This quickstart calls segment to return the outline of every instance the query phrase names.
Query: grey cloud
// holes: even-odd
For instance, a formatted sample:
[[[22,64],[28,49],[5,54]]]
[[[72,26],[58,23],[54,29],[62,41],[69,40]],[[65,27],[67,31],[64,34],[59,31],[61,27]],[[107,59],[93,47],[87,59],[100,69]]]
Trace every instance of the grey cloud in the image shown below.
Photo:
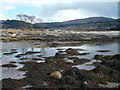
[[[94,12],[98,13],[102,16],[113,17],[117,17],[118,15],[118,3],[116,2],[73,2],[75,3],[70,4],[72,3],[61,3],[63,4],[58,3],[54,5],[46,5],[48,6],[43,5],[42,7],[43,11],[42,10],[41,16],[45,17],[49,17],[55,14],[57,11],[69,9],[82,9],[92,12],[90,13]]]

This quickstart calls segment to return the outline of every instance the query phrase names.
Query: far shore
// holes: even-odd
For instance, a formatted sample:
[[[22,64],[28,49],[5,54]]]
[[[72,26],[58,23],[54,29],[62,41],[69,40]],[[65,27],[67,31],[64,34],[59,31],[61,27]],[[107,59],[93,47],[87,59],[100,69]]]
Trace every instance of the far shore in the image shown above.
[[[45,31],[37,30],[21,30],[9,29],[7,30],[3,29],[2,28],[1,32],[0,36],[1,34],[0,40],[5,41],[13,41],[28,40],[33,40],[48,41],[46,42],[53,41],[88,41],[101,40],[103,40],[101,39],[106,37],[106,40],[114,39],[118,39],[119,37],[119,30],[117,31],[76,31],[72,30],[74,31],[69,30],[71,31],[65,30],[51,30],[53,31],[49,30],[43,30]]]

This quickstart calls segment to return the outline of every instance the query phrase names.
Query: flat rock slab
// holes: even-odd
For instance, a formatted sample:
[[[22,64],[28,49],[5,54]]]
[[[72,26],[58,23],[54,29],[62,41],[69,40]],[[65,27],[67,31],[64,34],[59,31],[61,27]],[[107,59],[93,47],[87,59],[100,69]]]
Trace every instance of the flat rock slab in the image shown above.
[[[16,65],[12,64],[6,64],[2,65],[2,67],[18,67]]]
[[[98,86],[105,88],[118,88],[120,85],[120,83],[114,83],[108,82],[107,85],[102,84],[98,84]]]

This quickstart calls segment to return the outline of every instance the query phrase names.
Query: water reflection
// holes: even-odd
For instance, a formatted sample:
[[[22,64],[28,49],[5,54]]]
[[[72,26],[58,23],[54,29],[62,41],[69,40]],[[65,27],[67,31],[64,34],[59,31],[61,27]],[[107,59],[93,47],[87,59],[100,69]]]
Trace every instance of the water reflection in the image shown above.
[[[79,52],[82,53],[89,53],[91,54],[82,55],[78,55],[75,57],[82,58],[86,58],[90,59],[94,57],[93,56],[97,54],[101,55],[102,54],[107,55],[111,55],[118,54],[118,42],[104,43],[100,45],[96,45],[95,43],[93,44],[86,44],[79,46],[69,46],[53,47],[48,47],[44,44],[46,43],[41,43],[39,48],[36,48],[34,44],[35,43],[24,42],[20,41],[22,42],[3,42],[3,54],[4,52],[8,52],[12,49],[15,49],[16,48],[18,52],[19,53],[16,53],[12,55],[13,54],[9,55],[2,55],[2,63],[5,64],[10,62],[11,61],[19,61],[19,58],[16,57],[15,56],[19,54],[25,54],[21,56],[20,58],[27,58],[30,60],[33,58],[39,57],[40,58],[53,56],[57,53],[55,52],[58,52],[58,48],[60,50],[66,51],[65,50],[69,48],[78,49]],[[109,50],[112,52],[104,52],[106,53],[97,52],[97,50]],[[29,51],[36,52],[40,52],[38,53],[30,54],[26,54],[25,53]],[[79,51],[79,49],[83,49],[88,51]]]
[[[4,77],[4,79],[7,78],[16,79],[20,79],[25,77],[24,74],[25,76],[25,72],[21,71],[16,70],[18,69],[10,68],[2,68],[2,77],[0,77],[0,79],[1,81]]]

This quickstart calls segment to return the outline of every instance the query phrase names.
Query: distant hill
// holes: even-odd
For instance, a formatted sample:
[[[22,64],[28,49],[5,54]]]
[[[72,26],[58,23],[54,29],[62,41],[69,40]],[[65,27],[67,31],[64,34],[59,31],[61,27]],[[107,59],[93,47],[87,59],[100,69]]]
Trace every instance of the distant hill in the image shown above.
[[[73,20],[62,22],[65,24],[71,24],[75,23],[78,24],[76,23],[80,24],[91,23],[97,22],[99,22],[103,21],[101,22],[107,21],[111,21],[115,19],[103,17],[89,17],[91,18],[79,19]]]
[[[59,29],[74,30],[120,30],[120,28],[118,24],[120,23],[120,19],[115,19],[103,17],[89,17],[91,18],[81,19],[77,19],[68,21],[60,22],[44,23],[37,23],[33,24],[33,28],[40,28],[44,26],[44,28],[49,29]],[[24,29],[25,28],[30,29],[32,25],[29,23],[24,22],[15,20],[5,20],[7,21],[2,21],[2,27],[5,28],[13,28],[20,29],[18,28],[22,29],[20,28]]]

